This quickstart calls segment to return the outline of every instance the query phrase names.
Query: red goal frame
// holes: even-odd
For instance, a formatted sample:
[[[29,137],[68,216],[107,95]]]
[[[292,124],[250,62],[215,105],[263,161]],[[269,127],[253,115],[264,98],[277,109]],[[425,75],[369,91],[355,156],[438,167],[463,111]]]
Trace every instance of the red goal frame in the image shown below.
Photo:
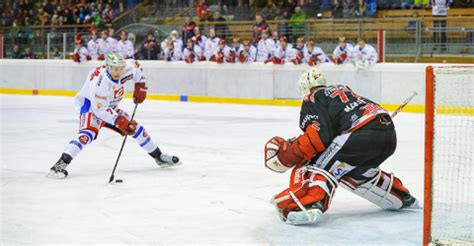
[[[432,179],[433,151],[434,121],[435,112],[434,101],[434,68],[469,68],[474,69],[474,66],[430,66],[432,65],[426,67],[426,77],[425,109],[425,165],[424,192],[423,237],[423,245],[428,246],[431,240],[431,224],[432,202],[432,185],[433,177]]]

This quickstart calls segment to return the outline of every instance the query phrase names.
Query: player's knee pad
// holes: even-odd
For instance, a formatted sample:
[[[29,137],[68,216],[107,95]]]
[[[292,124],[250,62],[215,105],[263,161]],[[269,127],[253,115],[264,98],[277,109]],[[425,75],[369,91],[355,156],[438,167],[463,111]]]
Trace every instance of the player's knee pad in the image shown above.
[[[419,207],[416,199],[409,194],[408,188],[404,187],[400,179],[396,177],[391,173],[386,173],[378,168],[374,169],[377,171],[375,176],[366,180],[357,180],[350,177],[346,176],[341,179],[341,186],[346,189],[368,200],[383,209],[392,210],[398,210],[405,207],[414,208]]]
[[[332,198],[337,187],[337,180],[329,173],[325,170],[310,166],[304,166],[299,168],[295,168],[291,176],[290,187],[275,196],[271,202],[276,205],[279,214],[283,221],[292,224],[307,224],[316,223],[320,220],[322,213],[328,209]]]
[[[87,145],[91,143],[96,138],[97,134],[95,131],[88,129],[83,129],[79,131],[77,137],[78,142],[82,145]]]

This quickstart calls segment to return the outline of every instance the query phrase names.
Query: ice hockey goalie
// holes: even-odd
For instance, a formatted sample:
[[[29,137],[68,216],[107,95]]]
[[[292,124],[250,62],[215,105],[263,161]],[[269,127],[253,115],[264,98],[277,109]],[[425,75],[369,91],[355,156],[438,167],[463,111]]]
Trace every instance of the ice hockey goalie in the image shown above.
[[[343,85],[328,85],[324,76],[317,68],[313,68],[302,74],[299,80],[299,87],[303,100],[300,115],[300,129],[304,132],[300,136],[287,140],[281,137],[273,137],[265,144],[265,166],[274,172],[283,172],[292,169],[289,187],[272,198],[272,203],[276,205],[279,214],[284,222],[295,225],[319,223],[323,214],[329,207],[338,185],[366,199],[383,209],[394,210],[399,210],[403,208],[418,208],[418,203],[398,177],[391,173],[383,171],[378,167],[395,151],[397,142],[395,129],[391,117],[381,106],[366,98],[359,96],[348,87]]]

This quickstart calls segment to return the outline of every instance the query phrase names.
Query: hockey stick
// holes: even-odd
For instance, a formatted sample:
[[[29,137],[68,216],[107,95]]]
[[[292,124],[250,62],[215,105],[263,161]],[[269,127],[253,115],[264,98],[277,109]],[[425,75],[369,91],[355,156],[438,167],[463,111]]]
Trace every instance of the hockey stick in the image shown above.
[[[114,181],[114,174],[118,164],[122,152],[128,136],[127,133],[125,136],[122,144],[117,158],[114,166],[113,170],[109,179],[109,183],[112,183],[110,182]],[[137,108],[138,104],[135,104],[135,106],[132,115],[130,119],[130,122],[134,120],[133,119],[135,115]]]
[[[413,91],[412,95],[403,102],[391,115],[391,118],[393,118],[408,104],[414,97],[418,95],[418,93],[414,91]]]

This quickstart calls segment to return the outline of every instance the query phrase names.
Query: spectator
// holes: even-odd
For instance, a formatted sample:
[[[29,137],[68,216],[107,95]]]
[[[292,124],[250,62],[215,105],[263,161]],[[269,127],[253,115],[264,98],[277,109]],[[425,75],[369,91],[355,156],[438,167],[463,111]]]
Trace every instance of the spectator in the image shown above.
[[[355,17],[361,18],[366,16],[367,9],[367,5],[365,1],[366,0],[358,0],[358,3],[356,4],[355,13]]]
[[[286,0],[284,4],[284,6],[289,13],[290,17],[291,16],[294,14],[295,10],[296,7],[298,6],[295,0]]]
[[[277,6],[276,5],[273,0],[267,0],[267,4],[266,5],[261,11],[261,15],[262,15],[264,19],[268,20],[272,20],[276,17],[278,10]]]
[[[24,48],[23,59],[37,59],[37,57],[32,51],[31,53],[31,49],[30,47],[26,47]]]
[[[194,29],[196,26],[195,22],[191,21],[191,16],[189,15],[188,14],[185,18],[185,23],[182,29],[182,37],[183,43],[187,42],[187,40],[191,38],[195,35],[194,30]]]
[[[62,59],[62,56],[60,52],[59,53],[59,49],[60,48],[56,47],[52,49],[54,50],[50,53],[50,55],[49,59]]]
[[[335,18],[342,18],[344,17],[343,4],[343,0],[334,0],[333,6],[332,9],[332,17]]]
[[[196,15],[200,18],[201,22],[202,20],[206,20],[209,17],[210,13],[208,5],[206,4],[206,0],[199,0],[198,4],[196,6]]]
[[[134,54],[134,49],[133,44],[128,38],[128,32],[126,31],[121,31],[120,34],[120,40],[117,45],[117,52],[123,56],[125,60],[126,59],[133,58]]]
[[[280,20],[284,22],[278,22],[278,26],[277,28],[279,34],[280,32],[280,35],[285,35],[288,39],[291,32],[288,21],[290,20],[290,18],[288,10],[284,9],[286,10],[283,10],[282,15],[277,17],[276,20]]]
[[[14,45],[13,50],[10,57],[12,59],[24,59],[24,55],[21,53],[19,45]]]
[[[433,29],[434,33],[433,38],[433,44],[434,42],[433,50],[437,50],[440,47],[442,51],[446,51],[446,18],[448,14],[449,4],[449,0],[429,0],[432,7],[432,16],[434,17],[433,24],[434,28]]]
[[[429,1],[427,0],[414,0],[415,8],[421,9],[422,8],[428,8],[429,6]]]
[[[306,16],[304,12],[302,11],[301,7],[297,6],[295,9],[295,13],[292,15],[290,20],[296,22],[292,22],[288,24],[291,29],[293,37],[293,39],[296,39],[296,37],[302,35],[304,32],[304,27],[305,23],[301,21],[307,20],[306,19]]]
[[[159,43],[156,42],[153,32],[149,32],[146,39],[142,45],[138,52],[138,56],[140,60],[156,60],[158,59],[158,55],[160,52],[160,48]]]
[[[402,0],[401,4],[401,8],[404,9],[413,9],[414,7],[414,0]]]
[[[355,17],[355,14],[356,8],[355,4],[353,0],[344,0],[343,4],[343,8],[342,10],[344,19],[345,18],[351,18]]]
[[[255,17],[256,22],[253,25],[253,44],[256,45],[258,45],[257,44],[261,38],[262,33],[264,30],[268,30],[268,33],[270,33],[270,29],[268,24],[267,23],[263,18],[261,14],[257,14]]]

